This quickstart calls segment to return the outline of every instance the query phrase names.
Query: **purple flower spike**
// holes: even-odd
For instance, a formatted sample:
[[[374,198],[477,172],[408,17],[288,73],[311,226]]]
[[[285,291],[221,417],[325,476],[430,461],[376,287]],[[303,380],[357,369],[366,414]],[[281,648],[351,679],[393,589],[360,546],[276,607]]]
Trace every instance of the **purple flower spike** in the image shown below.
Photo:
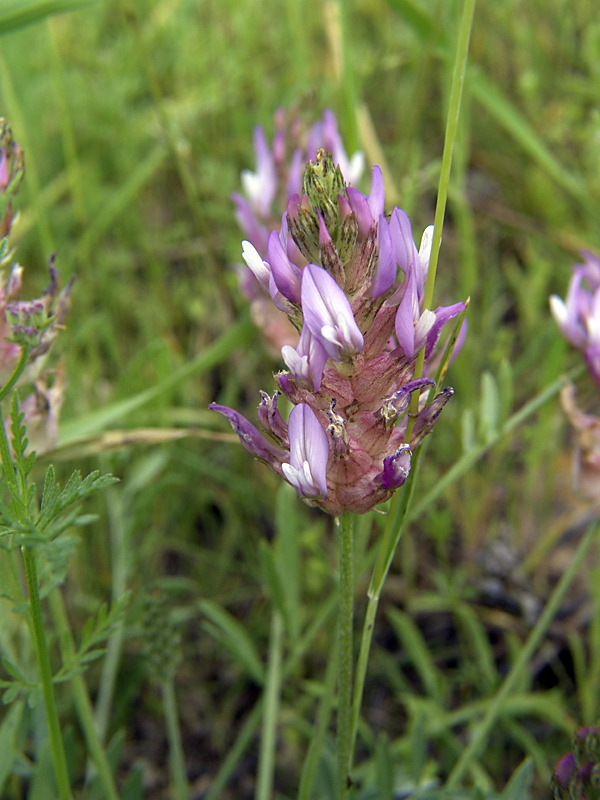
[[[215,403],[211,403],[208,407],[211,410],[216,411],[226,416],[231,424],[234,431],[238,434],[242,446],[255,457],[266,462],[270,465],[281,464],[286,453],[273,445],[247,420],[238,412],[230,408],[219,405]]]
[[[422,405],[440,354],[433,353],[443,325],[465,308],[463,302],[433,310],[425,307],[424,295],[431,254],[433,227],[427,228],[418,249],[407,213],[397,208],[386,218],[383,176],[380,167],[374,166],[368,196],[355,189],[351,162],[346,158],[333,114],[326,110],[303,146],[297,126],[283,138],[284,115],[278,111],[272,160],[267,159],[263,133],[256,133],[257,174],[268,188],[269,163],[273,162],[280,183],[274,196],[288,202],[282,218],[269,206],[267,219],[258,213],[256,203],[265,197],[251,182],[248,203],[238,203],[238,215],[249,229],[253,221],[276,229],[263,241],[244,244],[244,259],[277,308],[286,315],[294,334],[278,344],[286,369],[275,374],[275,382],[293,408],[286,424],[277,409],[277,396],[261,392],[258,430],[233,410],[214,405],[210,407],[226,415],[248,450],[294,487],[302,499],[330,514],[365,513],[388,500],[410,475],[412,454],[433,427],[454,390],[445,388],[426,406]],[[581,332],[581,348],[600,381],[600,261],[587,256],[568,305],[555,303],[565,325]],[[264,329],[266,296],[260,292],[261,307],[253,300],[253,315]],[[409,426],[411,395],[419,408]],[[300,181],[300,159],[312,156]],[[292,164],[286,169],[285,162],[293,152]],[[253,299],[259,292],[252,278]]]
[[[324,269],[313,264],[308,264],[303,271],[301,295],[304,318],[313,335],[334,361],[342,361],[361,351],[364,345],[364,339],[357,325],[348,299],[337,283]]]
[[[328,357],[327,352],[312,334],[309,327],[304,324],[298,345],[296,349],[288,345],[284,346],[281,351],[282,357],[297,383],[312,392],[316,392],[320,389],[324,367]]]
[[[409,474],[411,465],[411,452],[409,444],[402,444],[395,453],[395,454],[384,459],[383,463],[384,467],[381,476],[382,487],[387,490],[395,490],[404,484]]]
[[[329,444],[327,436],[314,411],[307,404],[301,403],[294,407],[289,417],[288,426],[290,445],[290,464],[283,463],[282,468],[284,475],[288,481],[296,490],[301,497],[312,498],[327,498],[326,472],[329,455]]]

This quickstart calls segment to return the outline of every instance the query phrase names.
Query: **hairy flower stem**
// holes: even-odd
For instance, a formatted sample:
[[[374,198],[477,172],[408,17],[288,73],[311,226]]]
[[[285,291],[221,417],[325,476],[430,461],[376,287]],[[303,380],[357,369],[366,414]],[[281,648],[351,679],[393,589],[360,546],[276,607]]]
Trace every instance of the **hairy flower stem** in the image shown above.
[[[256,800],[268,800],[272,797],[273,781],[275,762],[276,736],[282,676],[283,624],[281,614],[274,609],[272,617],[268,665],[265,688],[265,700],[256,790],[255,794]]]
[[[94,717],[94,712],[85,681],[82,675],[78,674],[73,677],[70,682],[73,692],[73,696],[79,720],[85,736],[89,753],[93,762],[105,795],[106,800],[119,800],[119,796],[114,782],[111,768],[105,751],[100,740]],[[70,661],[75,653],[75,647],[62,595],[58,587],[49,596],[49,602],[57,636],[60,646],[63,663]]]
[[[347,512],[339,518],[338,528],[339,577],[338,635],[339,639],[337,729],[337,799],[342,800],[348,797],[351,783],[352,741],[352,660],[353,609],[354,589],[353,564],[353,546],[354,515]]]
[[[173,675],[170,676],[161,681],[161,687],[163,702],[163,712],[165,717],[169,747],[169,761],[174,800],[189,800],[190,794],[180,730]]]

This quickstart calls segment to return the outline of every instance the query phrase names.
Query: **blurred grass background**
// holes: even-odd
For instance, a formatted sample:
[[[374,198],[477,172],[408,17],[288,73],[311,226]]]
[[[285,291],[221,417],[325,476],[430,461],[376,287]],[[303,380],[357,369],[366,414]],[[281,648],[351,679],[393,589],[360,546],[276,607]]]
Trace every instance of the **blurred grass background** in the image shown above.
[[[115,472],[123,482],[96,504],[100,519],[82,541],[66,585],[75,622],[112,594],[159,585],[172,599],[173,620],[182,627],[184,656],[177,678],[190,781],[204,797],[261,692],[242,654],[228,651],[206,600],[216,602],[241,622],[262,663],[267,649],[270,613],[258,543],[273,540],[278,481],[237,446],[204,436],[226,428],[205,409],[215,399],[253,415],[259,388],[272,389],[275,363],[248,322],[232,265],[240,261],[241,245],[229,193],[240,189],[239,170],[253,166],[252,129],[261,122],[271,138],[274,109],[297,107],[308,124],[328,106],[335,110],[349,154],[360,148],[385,170],[389,209],[395,202],[410,214],[416,239],[433,217],[460,3],[445,0],[350,0],[319,3],[296,0],[108,0],[24,26],[6,23],[0,44],[0,109],[26,154],[26,178],[16,203],[22,214],[12,238],[32,297],[45,285],[47,256],[55,250],[63,278],[77,274],[68,332],[61,339],[69,381],[62,428],[64,472],[78,463]],[[470,296],[469,337],[449,376],[457,392],[432,436],[419,484],[424,495],[467,448],[490,439],[512,412],[579,361],[560,338],[547,307],[550,292],[563,294],[580,249],[600,250],[600,21],[593,0],[480,0],[477,9],[436,292],[439,304]],[[424,773],[447,775],[461,748],[465,726],[480,714],[566,564],[590,509],[572,493],[572,440],[555,398],[492,450],[417,520],[402,543],[384,601],[368,684],[359,754],[364,782],[387,796],[377,765],[387,758],[410,784],[415,742],[423,741]],[[490,788],[500,788],[526,753],[536,761],[535,798],[547,798],[551,766],[566,748],[576,723],[595,722],[600,671],[599,602],[594,558],[568,603],[471,777]],[[325,622],[284,687],[276,785],[282,796],[293,796],[322,684],[332,621],[325,615],[334,590],[331,521],[282,494],[298,548],[298,630],[323,613]],[[126,729],[124,764],[142,763],[147,797],[164,797],[164,739],[156,696],[142,668],[134,626],[112,648],[113,668],[92,667],[89,682],[105,686],[108,734]],[[103,431],[150,428],[191,434],[173,443],[128,445],[109,453]],[[222,797],[252,796],[257,746],[251,735]],[[365,518],[357,546],[366,552],[381,523]],[[369,571],[359,574],[358,596],[363,598]],[[99,437],[78,449],[74,441],[85,435]],[[581,390],[593,404],[595,396],[582,379]]]

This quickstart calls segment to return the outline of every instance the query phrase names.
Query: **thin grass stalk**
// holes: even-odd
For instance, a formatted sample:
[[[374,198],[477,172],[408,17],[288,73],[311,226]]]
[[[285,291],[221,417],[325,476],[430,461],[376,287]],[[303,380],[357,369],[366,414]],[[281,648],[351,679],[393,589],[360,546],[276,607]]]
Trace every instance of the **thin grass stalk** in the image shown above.
[[[204,800],[219,800],[234,772],[243,754],[252,741],[261,719],[264,702],[264,693],[254,706],[236,740],[219,769]],[[283,672],[283,680],[293,674],[302,658],[311,647],[317,635],[334,612],[337,602],[337,593],[331,595],[322,606],[319,612],[284,663]]]
[[[402,494],[402,501],[397,493],[393,499],[368,593],[368,603],[362,635],[355,680],[351,728],[351,751],[354,751],[374,626],[381,592],[403,530],[416,482],[422,449],[421,447],[415,456],[408,483]],[[434,287],[447,199],[452,157],[461,105],[475,5],[475,0],[465,0],[459,34],[452,84],[434,222],[434,233],[427,280],[424,297],[424,308],[432,306]],[[410,415],[405,441],[409,441],[418,408],[418,392],[411,399]],[[425,352],[423,348],[418,357],[415,372],[415,378],[423,375]]]
[[[112,601],[117,602],[127,590],[129,566],[131,558],[129,537],[125,531],[119,494],[109,490],[107,506],[110,522],[109,526],[110,536],[112,583]],[[125,631],[125,619],[121,619],[108,641],[106,655],[103,662],[95,708],[95,719],[100,741],[105,742],[118,669],[120,662]]]
[[[35,554],[29,547],[23,546],[21,550],[24,564],[29,601],[31,624],[44,705],[46,716],[51,754],[58,789],[61,800],[72,800],[66,757],[54,691],[49,654],[44,631],[39,592]]]
[[[78,717],[87,743],[89,754],[93,762],[105,795],[106,800],[120,800],[114,781],[111,767],[99,736],[94,716],[94,711],[83,675],[77,674],[70,681]],[[73,639],[62,595],[58,587],[49,596],[49,602],[54,624],[61,650],[63,663],[72,659],[75,652]]]
[[[310,800],[314,784],[317,769],[323,750],[325,739],[334,705],[338,658],[337,642],[334,642],[331,648],[326,671],[323,693],[320,699],[315,727],[302,769],[297,800]]]
[[[351,732],[351,749],[353,757],[358,729],[370,652],[376,616],[383,586],[391,565],[396,549],[405,526],[405,522],[416,482],[418,472],[421,449],[415,457],[409,478],[403,492],[394,494],[388,515],[387,522],[382,538],[367,594],[368,602],[362,633],[354,683]]]
[[[339,579],[338,636],[338,695],[337,718],[337,800],[343,800],[349,795],[352,755],[352,689],[353,655],[352,647],[353,627],[354,578],[353,573],[353,542],[354,515],[346,511],[338,520]]]
[[[524,645],[519,651],[517,658],[508,674],[489,705],[485,714],[471,735],[469,743],[462,753],[450,774],[446,783],[446,789],[456,788],[471,764],[485,745],[488,735],[502,713],[503,704],[513,689],[523,678],[528,664],[558,611],[572,582],[597,535],[600,523],[596,520],[588,529],[580,541],[573,557],[550,597],[543,611]]]
[[[468,59],[469,46],[476,0],[465,0],[459,31],[446,126],[444,145],[434,220],[434,231],[427,279],[424,292],[423,308],[430,308],[433,302],[434,288],[447,201],[453,152],[460,113],[464,83]],[[414,393],[411,398],[410,409],[411,414],[407,427],[407,436],[406,441],[410,441],[414,420],[418,411],[419,393]],[[414,378],[422,377],[424,369],[425,348],[418,354]]]
[[[169,767],[174,800],[189,800],[190,793],[186,770],[185,761],[178,715],[173,674],[161,681],[161,688],[163,704],[163,711],[166,724],[169,749]]]
[[[272,615],[268,664],[264,694],[265,698],[262,731],[255,796],[256,800],[270,800],[272,796],[275,762],[276,738],[282,678],[283,624],[282,615],[275,609]]]

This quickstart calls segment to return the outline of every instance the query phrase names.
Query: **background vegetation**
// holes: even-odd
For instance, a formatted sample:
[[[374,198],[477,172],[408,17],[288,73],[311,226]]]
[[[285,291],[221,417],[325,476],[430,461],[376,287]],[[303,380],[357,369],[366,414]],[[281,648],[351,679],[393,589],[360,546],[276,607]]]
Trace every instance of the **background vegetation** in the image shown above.
[[[94,503],[99,520],[83,534],[66,582],[69,613],[75,628],[103,602],[133,589],[130,614],[88,673],[109,738],[123,731],[119,775],[141,767],[146,798],[166,797],[166,744],[159,697],[143,642],[142,594],[154,590],[166,595],[169,620],[181,633],[181,657],[175,681],[193,797],[252,797],[258,748],[256,731],[271,615],[263,542],[277,541],[287,573],[286,667],[277,746],[276,788],[282,798],[294,796],[323,687],[333,620],[335,551],[330,519],[301,505],[243,451],[206,407],[213,399],[253,414],[260,388],[270,389],[276,363],[249,322],[234,268],[242,250],[229,193],[239,189],[239,170],[253,166],[252,129],[261,122],[271,138],[274,109],[297,108],[309,124],[328,106],[336,112],[349,154],[360,148],[385,171],[388,202],[408,211],[418,236],[433,217],[460,3],[441,0],[346,0],[342,3],[261,0],[105,0],[69,13],[37,19],[42,4],[10,3],[0,14],[0,105],[26,155],[26,178],[16,203],[22,214],[13,236],[31,297],[46,284],[46,257],[55,250],[63,278],[77,274],[68,331],[61,338],[69,379],[58,450],[48,458],[67,474],[75,465],[112,472],[122,480]],[[421,512],[400,545],[379,616],[359,740],[360,774],[369,796],[383,798],[432,777],[446,778],[464,746],[468,725],[480,718],[569,560],[583,528],[595,512],[573,492],[573,446],[555,394],[507,436],[497,436],[508,417],[580,360],[562,340],[548,311],[549,293],[565,294],[570,267],[583,247],[600,251],[600,21],[593,0],[480,0],[477,9],[436,292],[439,304],[470,296],[469,337],[449,376],[457,393],[430,440],[415,499],[418,504],[465,451],[483,455]],[[510,696],[480,758],[465,779],[499,791],[526,754],[535,759],[534,798],[547,798],[552,766],[568,746],[575,727],[597,721],[600,661],[598,565],[592,556],[521,683]],[[358,579],[358,620],[362,619],[371,547],[382,524],[376,515],[363,518],[357,548],[366,555]],[[21,797],[28,780],[14,777],[4,788],[6,798]],[[317,785],[315,797],[327,797],[326,758]],[[579,389],[594,408],[598,396],[582,377]],[[69,720],[71,700],[65,692],[60,711]]]

